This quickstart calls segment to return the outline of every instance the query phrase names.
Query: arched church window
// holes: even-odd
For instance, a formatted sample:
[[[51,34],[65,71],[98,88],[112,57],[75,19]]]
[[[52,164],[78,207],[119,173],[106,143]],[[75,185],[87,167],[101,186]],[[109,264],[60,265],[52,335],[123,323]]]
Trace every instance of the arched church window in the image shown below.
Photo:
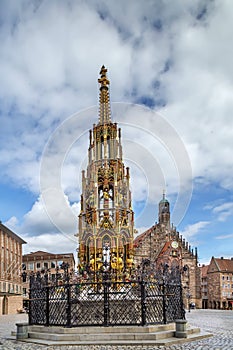
[[[103,159],[104,157],[104,139],[102,135],[101,137],[100,152],[100,159]]]
[[[113,191],[111,187],[109,191],[108,190],[109,196],[109,207],[110,209],[113,208]]]
[[[107,139],[107,157],[110,158],[111,158],[111,149],[110,136],[108,136]]]
[[[103,209],[104,205],[103,207],[104,201],[104,196],[103,189],[100,189],[99,192],[99,208],[102,209]]]

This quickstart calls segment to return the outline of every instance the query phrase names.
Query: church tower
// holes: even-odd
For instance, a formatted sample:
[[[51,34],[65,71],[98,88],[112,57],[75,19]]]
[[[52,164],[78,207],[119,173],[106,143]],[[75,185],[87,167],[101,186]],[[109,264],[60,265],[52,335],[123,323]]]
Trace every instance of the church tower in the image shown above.
[[[86,171],[82,170],[82,181],[81,210],[79,216],[79,245],[78,254],[80,271],[90,271],[94,272],[103,271],[110,271],[116,274],[119,278],[122,273],[132,268],[133,258],[134,213],[131,206],[131,193],[129,188],[130,178],[129,168],[124,166],[122,157],[121,130],[116,124],[111,121],[111,113],[109,93],[109,81],[107,77],[107,69],[102,65],[98,81],[100,85],[99,98],[99,120],[89,132],[88,164]]]
[[[165,197],[165,193],[163,193],[163,197],[162,199],[159,203],[159,212],[158,216],[159,222],[160,225],[164,225],[167,229],[170,229],[170,206],[169,202]]]

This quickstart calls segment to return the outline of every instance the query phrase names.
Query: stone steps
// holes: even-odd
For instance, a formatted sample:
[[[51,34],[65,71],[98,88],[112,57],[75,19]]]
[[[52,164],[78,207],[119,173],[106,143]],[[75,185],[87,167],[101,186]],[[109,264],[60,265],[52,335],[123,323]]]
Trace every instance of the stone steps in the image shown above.
[[[174,331],[162,331],[164,332],[148,333],[123,333],[91,334],[59,334],[47,333],[29,332],[29,337],[35,339],[46,339],[56,341],[72,341],[76,340],[80,342],[91,341],[105,341],[107,336],[109,340],[154,340],[168,338],[174,336]]]
[[[67,334],[73,334],[71,333],[80,334],[93,334],[97,334],[104,333],[102,334],[113,333],[135,333],[135,331],[138,333],[152,333],[171,330],[175,329],[174,323],[170,323],[168,324],[159,325],[143,326],[145,327],[139,326],[112,326],[106,327],[94,326],[90,327],[86,326],[82,327],[74,327],[70,328],[55,326],[51,326],[47,327],[38,325],[29,326],[29,331],[32,332],[55,333],[62,334],[64,333]]]
[[[28,327],[28,339],[22,339],[22,341],[50,346],[59,345],[59,346],[66,345],[136,345],[168,345],[186,342],[187,341],[198,340],[211,335],[209,334],[201,332],[199,328],[195,327],[187,327],[187,338],[175,338],[175,323],[171,324],[154,326],[148,326],[140,327],[142,326],[108,327],[85,327],[69,328],[57,327],[31,326]]]

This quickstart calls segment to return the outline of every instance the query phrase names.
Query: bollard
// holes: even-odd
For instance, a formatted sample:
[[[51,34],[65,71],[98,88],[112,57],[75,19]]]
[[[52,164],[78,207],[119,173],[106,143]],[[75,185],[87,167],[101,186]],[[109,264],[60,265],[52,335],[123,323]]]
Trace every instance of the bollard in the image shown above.
[[[28,337],[28,323],[17,323],[16,325],[17,329],[16,338],[18,340],[27,339]]]
[[[177,338],[187,338],[187,321],[182,319],[179,319],[175,320],[176,327],[175,336]]]

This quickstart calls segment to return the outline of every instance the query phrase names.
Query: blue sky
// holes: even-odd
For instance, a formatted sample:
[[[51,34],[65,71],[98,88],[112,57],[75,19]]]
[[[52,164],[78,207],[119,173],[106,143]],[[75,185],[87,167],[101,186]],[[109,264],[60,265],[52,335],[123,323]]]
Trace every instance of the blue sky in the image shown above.
[[[197,246],[200,263],[208,263],[211,257],[233,257],[233,162],[232,158],[233,140],[233,74],[232,57],[233,7],[228,0],[198,1],[116,1],[15,1],[11,0],[0,4],[0,37],[1,41],[0,62],[0,117],[1,123],[0,156],[1,173],[0,184],[0,220],[27,241],[23,251],[47,250],[53,252],[75,252],[76,247],[77,217],[80,207],[79,203],[81,188],[80,182],[81,170],[85,169],[88,144],[88,130],[98,119],[98,86],[97,81],[100,68],[104,63],[108,70],[112,108],[112,119],[122,127],[123,149],[126,164],[130,166],[133,203],[136,216],[136,228],[140,232],[157,222],[157,205],[164,189],[171,204],[172,219],[179,232],[186,238],[193,248]]]

